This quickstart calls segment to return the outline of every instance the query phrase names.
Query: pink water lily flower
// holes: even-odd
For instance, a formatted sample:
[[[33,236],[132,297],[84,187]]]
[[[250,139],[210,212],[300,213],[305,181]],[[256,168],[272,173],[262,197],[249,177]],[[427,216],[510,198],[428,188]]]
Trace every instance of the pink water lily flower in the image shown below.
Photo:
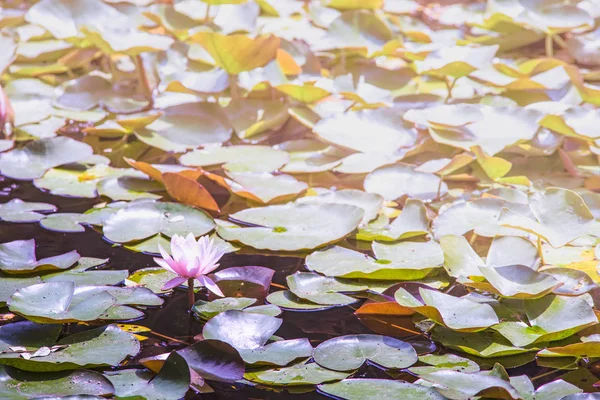
[[[209,290],[219,296],[225,296],[213,280],[205,275],[216,269],[219,265],[218,261],[225,253],[224,246],[220,246],[207,236],[200,237],[197,241],[191,232],[186,237],[175,235],[171,238],[171,245],[172,257],[167,253],[163,247],[159,244],[159,248],[162,258],[154,258],[154,261],[160,266],[170,272],[177,274],[178,276],[168,281],[161,290],[167,290],[179,286],[187,280],[190,284],[195,279]]]

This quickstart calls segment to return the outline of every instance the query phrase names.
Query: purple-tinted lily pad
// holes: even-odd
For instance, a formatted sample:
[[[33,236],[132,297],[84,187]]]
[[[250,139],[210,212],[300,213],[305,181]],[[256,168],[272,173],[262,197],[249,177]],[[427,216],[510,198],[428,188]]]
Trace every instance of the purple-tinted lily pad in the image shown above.
[[[27,274],[33,272],[53,270],[64,270],[75,264],[80,258],[79,253],[74,250],[64,254],[37,260],[35,253],[36,244],[34,239],[28,240],[19,240],[0,244],[0,270],[8,274]]]

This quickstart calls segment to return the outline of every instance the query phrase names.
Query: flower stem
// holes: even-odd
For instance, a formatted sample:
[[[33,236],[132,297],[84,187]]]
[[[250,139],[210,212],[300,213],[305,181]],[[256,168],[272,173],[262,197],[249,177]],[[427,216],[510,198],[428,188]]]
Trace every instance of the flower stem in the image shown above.
[[[188,280],[188,297],[189,309],[191,310],[195,302],[194,284],[194,280],[195,279],[191,278],[189,279]]]

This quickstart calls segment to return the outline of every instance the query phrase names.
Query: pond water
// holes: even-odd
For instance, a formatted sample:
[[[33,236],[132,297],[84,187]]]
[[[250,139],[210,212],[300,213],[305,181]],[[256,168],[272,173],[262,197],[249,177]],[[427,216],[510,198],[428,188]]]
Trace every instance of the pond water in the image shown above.
[[[354,313],[361,303],[350,306],[336,307],[322,311],[283,311],[283,323],[276,335],[287,339],[308,338],[314,347],[325,340],[343,335],[377,333],[399,337],[413,345],[419,354],[431,353],[444,354],[448,351],[438,347],[424,335],[413,335],[402,327],[415,329],[409,317],[399,317],[382,319],[366,316],[360,320]],[[88,227],[84,233],[60,233],[43,229],[36,223],[19,224],[0,222],[0,243],[16,240],[36,239],[38,258],[64,253],[76,249],[84,256],[111,259],[102,269],[124,269],[130,272],[156,265],[151,255],[133,252],[105,240],[100,233]],[[187,312],[187,291],[175,289],[163,306],[146,308],[144,318],[131,322],[150,328],[153,332],[142,343],[142,351],[134,358],[126,362],[122,368],[139,367],[138,360],[144,358],[183,348],[195,341],[194,336],[201,335],[203,323]],[[281,389],[215,382],[210,382],[215,392],[199,394],[188,393],[185,399],[312,399],[329,397],[309,388],[296,393]],[[55,196],[39,190],[30,183],[0,177],[0,203],[16,198],[32,202],[46,202],[57,206],[59,212],[85,212],[100,200]],[[221,259],[221,269],[236,266],[258,265],[273,269],[272,292],[286,287],[286,277],[299,271],[306,271],[303,258],[297,257],[229,253]],[[518,366],[507,370],[511,376],[526,375],[539,378],[534,380],[536,387],[550,382],[563,373],[556,369],[539,367],[534,360],[529,362],[517,361]],[[367,363],[354,374],[355,378],[401,379],[413,383],[418,378],[410,374],[383,370]],[[63,332],[74,333],[81,329],[73,324],[66,324]],[[600,366],[594,363],[587,366],[591,372],[600,374]],[[195,299],[207,299],[205,292],[200,292]],[[484,366],[485,360],[473,358]]]

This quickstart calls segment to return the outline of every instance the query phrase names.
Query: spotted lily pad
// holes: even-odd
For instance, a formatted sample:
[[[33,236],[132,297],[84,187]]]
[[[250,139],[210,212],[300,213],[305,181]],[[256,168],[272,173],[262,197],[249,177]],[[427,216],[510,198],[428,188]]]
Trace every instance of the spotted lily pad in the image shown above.
[[[0,364],[11,366],[28,371],[57,371],[75,369],[82,367],[116,366],[128,356],[134,356],[140,351],[140,342],[131,334],[123,331],[115,325],[103,326],[68,336],[56,342],[59,349],[47,355],[28,359],[20,357],[19,353],[0,353]]]
[[[70,372],[44,372],[32,373],[9,367],[0,366],[0,396],[7,400],[25,400],[35,398],[50,398],[46,396],[60,396],[60,398],[72,398],[72,396],[91,398],[110,396],[114,395],[114,388],[110,381],[105,377],[101,373],[89,370],[77,370]]]
[[[309,269],[327,276],[350,278],[412,280],[423,278],[442,266],[444,258],[442,250],[438,243],[432,241],[428,242],[404,242],[389,244],[373,242],[372,248],[377,260],[359,252],[337,246],[327,250],[314,252],[307,257],[306,264]]]
[[[269,369],[247,372],[244,376],[245,379],[255,383],[271,386],[295,386],[316,385],[321,383],[341,380],[346,378],[351,374],[344,372],[332,371],[321,367],[316,363],[309,363],[307,364],[299,363],[288,367],[273,369]]]
[[[362,219],[364,214],[363,210],[355,206],[340,204],[307,204],[290,203],[283,205],[277,205],[244,210],[230,215],[230,219],[248,226],[246,227],[219,221],[217,232],[224,240],[235,241],[260,249],[292,251],[296,250],[311,249],[340,240],[354,230]]]
[[[86,321],[93,321],[99,319],[127,319],[138,318],[144,314],[139,311],[122,305],[126,304],[140,304],[161,305],[163,301],[146,288],[122,288],[107,286],[88,286],[76,287],[73,282],[64,281],[62,282],[50,282],[29,286],[16,291],[7,302],[8,307],[15,313],[26,316],[31,321],[42,323],[52,323]]]
[[[397,369],[406,368],[414,364],[418,358],[415,349],[408,343],[391,337],[367,334],[360,335],[349,335],[333,338],[322,343],[315,349],[314,358],[317,363],[326,368],[338,371],[348,371],[357,369],[364,363],[368,361],[372,362],[385,368],[392,368]]]
[[[191,232],[198,237],[211,231],[214,227],[214,221],[204,212],[191,207],[175,203],[151,202],[143,202],[130,205],[121,209],[104,221],[103,232],[106,238],[114,242],[123,243],[144,239],[160,233],[169,237],[175,234],[186,235]]]
[[[441,400],[446,398],[434,389],[419,385],[397,380],[378,379],[366,378],[352,378],[350,379],[345,379],[339,382],[323,384],[319,385],[319,391],[323,392],[328,395],[351,400],[369,400],[375,398],[383,398],[391,400]]]
[[[156,376],[148,371],[133,369],[109,372],[105,374],[106,378],[114,385],[115,391],[115,395],[119,398],[124,398],[140,396],[148,400],[177,400],[184,396],[189,389],[190,381],[190,374],[188,365],[185,358],[174,352],[169,355],[161,369]]]

